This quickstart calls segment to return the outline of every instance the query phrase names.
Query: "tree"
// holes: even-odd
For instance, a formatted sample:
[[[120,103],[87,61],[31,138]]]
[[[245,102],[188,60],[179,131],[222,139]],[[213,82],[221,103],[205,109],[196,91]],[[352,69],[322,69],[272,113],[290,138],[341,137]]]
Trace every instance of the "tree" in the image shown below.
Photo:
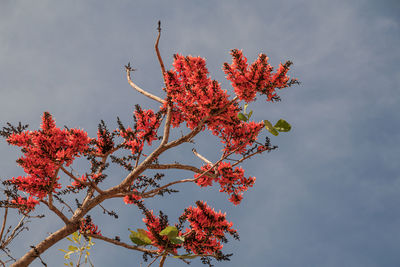
[[[64,226],[48,236],[15,261],[11,266],[27,266],[54,244],[77,231],[86,238],[97,239],[130,249],[142,252],[145,258],[149,257],[160,260],[159,266],[163,266],[166,258],[171,256],[184,261],[200,257],[205,264],[210,264],[212,258],[219,260],[229,260],[229,255],[222,253],[223,243],[227,241],[227,234],[239,239],[237,231],[222,212],[217,212],[204,201],[196,201],[194,205],[185,209],[180,217],[171,222],[163,212],[156,216],[147,206],[146,199],[175,192],[172,186],[184,183],[194,183],[204,188],[218,183],[221,191],[229,196],[229,201],[236,205],[241,202],[244,192],[255,184],[255,177],[246,177],[240,164],[256,155],[271,151],[278,147],[271,145],[268,136],[263,143],[259,141],[260,134],[265,127],[273,135],[290,130],[291,126],[284,120],[279,120],[274,126],[267,120],[260,122],[250,121],[253,111],[247,112],[248,103],[255,101],[257,93],[266,97],[267,101],[275,102],[281,100],[275,90],[285,88],[297,83],[297,79],[290,79],[287,73],[292,62],[288,61],[274,70],[268,62],[268,57],[262,53],[250,66],[241,50],[231,50],[232,64],[225,63],[223,69],[234,90],[235,96],[231,98],[218,82],[210,78],[204,58],[174,54],[173,69],[166,71],[158,47],[161,32],[160,23],[155,48],[164,80],[164,99],[144,90],[132,81],[131,74],[134,70],[129,63],[125,68],[128,82],[133,88],[161,105],[157,112],[136,105],[134,113],[134,127],[127,127],[118,119],[118,129],[111,131],[102,120],[96,138],[90,138],[83,130],[72,128],[59,129],[49,112],[43,113],[41,128],[33,131],[26,130],[28,126],[20,123],[17,127],[9,124],[0,133],[10,145],[20,147],[23,154],[17,161],[27,175],[3,180],[5,199],[0,203],[5,209],[3,229],[9,208],[15,208],[24,216],[30,216],[37,205],[44,205],[64,222]],[[90,216],[90,212],[108,199],[121,198],[126,204],[130,204],[142,211],[147,229],[131,230],[130,238],[134,245],[122,242],[120,238],[110,238],[102,234]],[[198,134],[207,129],[219,139],[223,146],[219,160],[212,162],[192,148],[192,153],[204,161],[204,165],[199,167],[173,162],[159,162],[159,156],[171,149],[193,141]],[[163,184],[164,172],[149,177],[145,171],[171,169],[185,170],[195,173],[192,177]],[[129,172],[117,185],[105,189],[103,181],[108,178],[106,171],[110,164],[117,164]],[[77,157],[85,157],[90,164],[90,170],[75,171],[72,167]],[[185,123],[188,131],[176,140],[170,140],[170,132]],[[85,191],[83,199],[77,201],[77,208],[73,210],[70,196]],[[72,183],[66,187],[61,185],[68,178]],[[119,156],[117,152],[128,151],[127,155]],[[64,207],[70,214],[64,213],[60,206]],[[244,108],[240,108],[240,102],[245,102]],[[107,213],[116,216],[112,211]]]

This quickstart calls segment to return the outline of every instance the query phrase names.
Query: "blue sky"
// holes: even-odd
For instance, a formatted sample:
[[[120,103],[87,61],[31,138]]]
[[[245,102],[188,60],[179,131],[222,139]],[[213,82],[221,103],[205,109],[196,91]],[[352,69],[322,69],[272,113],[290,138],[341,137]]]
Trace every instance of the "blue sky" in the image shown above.
[[[400,146],[400,68],[400,5],[398,1],[337,0],[257,1],[122,1],[19,1],[3,0],[0,5],[0,123],[23,121],[35,129],[39,127],[41,114],[46,110],[53,114],[59,126],[83,128],[95,137],[98,122],[102,119],[114,129],[117,115],[129,125],[134,104],[139,103],[144,108],[154,108],[158,106],[130,88],[125,79],[123,66],[129,61],[137,68],[134,78],[138,85],[162,97],[162,79],[153,47],[156,36],[156,22],[161,19],[163,28],[160,49],[166,65],[170,68],[173,53],[205,57],[212,77],[220,81],[224,88],[230,88],[221,69],[222,64],[230,60],[229,51],[234,48],[242,49],[251,62],[261,52],[266,53],[274,66],[288,59],[295,63],[290,73],[301,81],[301,85],[281,92],[282,102],[276,104],[266,103],[261,99],[250,107],[255,111],[254,120],[284,118],[293,124],[293,131],[270,139],[279,146],[278,150],[243,164],[246,174],[257,177],[256,186],[248,191],[241,205],[234,207],[217,189],[203,190],[194,185],[181,186],[179,195],[150,201],[148,206],[156,211],[163,209],[173,222],[185,207],[200,199],[206,200],[217,209],[225,211],[241,235],[241,242],[231,240],[224,251],[234,253],[231,262],[220,263],[215,266],[266,266],[270,267],[331,266],[399,266],[400,262],[400,174],[399,162]],[[120,219],[115,220],[107,216],[100,216],[100,209],[93,213],[105,236],[119,235],[129,243],[127,228],[143,227],[140,213],[119,201],[115,201],[105,205],[119,210]],[[95,266],[141,266],[141,254],[97,241],[92,256]],[[61,225],[57,217],[50,216],[38,222],[33,222],[30,230],[13,243],[14,256],[18,256]],[[16,164],[17,150],[6,145],[3,139],[0,143],[0,177],[4,179],[23,174]],[[197,139],[197,151],[216,161],[218,151],[216,138],[204,134]],[[62,254],[56,249],[67,247],[63,241],[46,252],[42,257],[49,266],[62,266]],[[200,164],[189,152],[193,146],[187,146],[168,155],[181,162]],[[110,169],[110,179],[122,179],[121,170]],[[187,266],[171,258],[164,266]],[[186,174],[180,172],[166,176],[167,181]],[[198,259],[191,266],[203,266]],[[41,266],[37,260],[31,266]]]

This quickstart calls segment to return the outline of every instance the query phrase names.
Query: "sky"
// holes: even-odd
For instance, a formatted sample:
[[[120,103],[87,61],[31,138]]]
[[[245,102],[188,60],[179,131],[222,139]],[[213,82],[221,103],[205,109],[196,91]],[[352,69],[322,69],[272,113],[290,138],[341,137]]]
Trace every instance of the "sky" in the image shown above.
[[[271,137],[272,144],[280,146],[278,150],[249,160],[242,165],[248,175],[257,177],[255,186],[245,193],[241,206],[233,206],[217,188],[203,189],[193,185],[177,186],[178,194],[148,201],[148,207],[155,211],[164,210],[172,223],[184,209],[198,200],[205,200],[217,210],[226,211],[228,220],[233,222],[241,237],[240,241],[231,239],[222,251],[233,254],[230,262],[215,263],[215,266],[263,266],[267,267],[334,266],[353,267],[400,266],[400,166],[399,162],[400,140],[400,2],[395,0],[375,1],[371,0],[337,1],[318,0],[248,1],[227,0],[213,1],[136,1],[132,0],[100,1],[21,1],[1,0],[0,6],[0,124],[24,122],[30,125],[30,130],[38,129],[43,111],[48,111],[55,117],[57,125],[84,129],[94,138],[101,118],[111,128],[116,128],[117,115],[127,125],[132,124],[133,105],[156,109],[158,105],[132,89],[127,83],[123,66],[129,62],[136,68],[133,78],[138,85],[152,93],[163,97],[161,73],[154,50],[157,21],[162,20],[161,53],[167,68],[171,68],[173,53],[205,57],[211,77],[218,80],[225,89],[232,90],[221,69],[223,62],[230,62],[229,50],[241,48],[251,63],[259,53],[267,53],[273,67],[287,60],[295,62],[289,74],[299,79],[301,85],[280,91],[281,103],[267,103],[261,97],[250,105],[255,121],[287,119],[293,127],[291,132]],[[129,230],[143,227],[142,216],[136,209],[119,201],[105,202],[105,207],[116,210],[120,217],[116,220],[103,214],[99,208],[91,213],[105,236],[117,236],[128,243]],[[91,255],[94,266],[145,266],[140,253],[97,241]],[[12,243],[13,257],[22,256],[26,250],[63,225],[57,217],[50,215],[43,219],[31,221],[30,229]],[[0,178],[4,180],[24,173],[15,163],[19,151],[0,140]],[[218,140],[207,134],[203,134],[196,139],[196,149],[211,160],[218,160]],[[64,256],[58,249],[67,247],[69,242],[63,241],[46,251],[41,258],[50,266],[62,266]],[[201,164],[190,151],[194,145],[188,144],[168,155],[165,160],[172,158],[182,163]],[[109,184],[115,184],[126,174],[118,168],[110,168]],[[166,174],[165,181],[192,176],[184,172],[174,172]],[[187,266],[173,258],[167,260],[165,266]],[[203,266],[197,258],[190,266]],[[31,266],[43,266],[37,259]],[[181,131],[175,130],[172,136],[179,136]],[[37,213],[46,211],[39,208]]]

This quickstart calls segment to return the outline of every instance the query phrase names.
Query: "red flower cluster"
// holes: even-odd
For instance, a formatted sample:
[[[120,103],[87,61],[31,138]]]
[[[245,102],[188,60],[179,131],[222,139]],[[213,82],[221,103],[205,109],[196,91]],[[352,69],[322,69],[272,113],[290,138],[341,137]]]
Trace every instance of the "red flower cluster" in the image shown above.
[[[133,204],[136,202],[134,201],[139,201],[141,198],[141,196],[136,194],[137,192],[138,194],[137,190],[133,190],[133,194],[132,195],[128,195],[123,198],[125,199],[123,199],[126,204]]]
[[[146,224],[148,231],[147,230],[147,235],[152,241],[152,245],[156,247],[158,247],[160,252],[165,250],[168,243],[168,237],[166,236],[160,236],[159,233],[167,226],[162,226],[159,218],[153,215],[153,211],[151,210],[146,212],[145,216],[147,217],[143,218],[143,222]],[[169,243],[169,247],[173,246],[178,247],[178,246],[170,244]]]
[[[222,214],[221,211],[217,212],[209,207],[206,202],[198,201],[196,203],[197,207],[190,207],[186,209],[184,215],[190,224],[190,227],[185,234],[186,238],[185,237],[184,247],[196,254],[206,254],[211,255],[220,251],[223,246],[220,241],[226,239],[225,232],[237,238],[237,231],[232,228],[233,223],[226,221],[226,214]]]
[[[273,68],[268,62],[268,57],[264,54],[259,55],[256,61],[253,62],[249,69],[247,62],[247,58],[243,56],[242,50],[233,49],[231,52],[232,58],[232,64],[225,63],[223,67],[224,72],[227,74],[227,79],[230,80],[236,94],[240,99],[248,102],[255,101],[256,93],[258,92],[267,96],[267,101],[269,101],[275,97],[276,97],[275,88],[284,88],[289,86],[288,82],[290,78],[286,75],[292,62],[288,61],[283,66],[281,63],[276,73],[272,73]]]
[[[242,153],[246,151],[247,146],[252,145],[257,139],[259,134],[264,127],[264,122],[257,123],[252,121],[247,122],[242,121],[233,128],[225,128],[221,133],[220,137],[223,144],[225,144],[224,148],[224,152],[228,153],[233,151],[237,154]]]
[[[98,226],[93,223],[91,218],[89,215],[85,217],[87,218],[82,219],[81,222],[79,230],[82,235],[86,234],[101,235],[101,231],[98,230]]]
[[[222,90],[218,82],[209,78],[204,58],[187,56],[175,55],[175,59],[173,64],[174,69],[167,72],[165,76],[166,81],[167,101],[163,108],[165,110],[167,103],[172,103],[172,126],[177,127],[185,120],[189,129],[194,129],[205,117],[211,117],[207,122],[207,127],[215,135],[220,137],[222,141],[226,145],[225,151],[229,152],[241,147],[236,153],[240,153],[246,150],[247,146],[252,144],[257,138],[259,131],[263,128],[263,123],[245,122],[238,119],[237,116],[240,110],[235,102],[230,102],[228,93]]]
[[[220,88],[220,84],[216,81],[209,78],[204,58],[189,56],[185,57],[181,55],[174,55],[175,59],[173,63],[174,69],[167,72],[165,76],[166,82],[167,102],[172,101],[176,111],[173,119],[174,127],[178,126],[181,122],[186,121],[187,125],[190,129],[194,129],[199,123],[203,119],[225,108],[224,117],[219,119],[224,119],[237,116],[238,108],[232,104],[229,104],[229,97],[227,93]]]
[[[11,200],[11,203],[16,204],[17,204],[20,211],[24,212],[28,212],[34,209],[35,207],[39,202],[31,197],[32,196],[27,197],[29,198],[19,197],[16,199]]]
[[[129,127],[123,131],[119,130],[120,136],[126,140],[126,144],[131,150],[133,154],[140,153],[143,149],[144,144],[147,140],[148,145],[152,145],[152,141],[157,140],[157,131],[160,124],[160,115],[155,114],[153,110],[143,110],[138,107],[134,114],[136,122],[136,127],[134,131]]]
[[[42,119],[41,130],[33,131],[27,131],[20,133],[15,133],[9,136],[7,140],[9,144],[22,147],[22,151],[24,152],[24,156],[19,158],[17,162],[24,170],[27,176],[14,177],[10,180],[13,184],[17,185],[19,190],[24,191],[30,195],[40,198],[44,198],[49,192],[53,192],[62,186],[58,182],[59,178],[57,175],[59,167],[65,163],[67,167],[72,163],[75,158],[86,152],[89,147],[90,139],[85,131],[78,129],[61,129],[57,128],[53,119],[49,113],[45,112]]]
[[[231,164],[227,162],[221,162],[219,165],[217,170],[218,174],[218,178],[212,178],[206,174],[199,178],[196,182],[201,187],[211,186],[213,181],[220,183],[220,192],[224,192],[231,196],[230,197],[229,201],[235,205],[239,204],[243,198],[243,192],[248,190],[248,188],[253,186],[255,182],[256,177],[250,177],[248,178],[244,177],[244,169],[237,167],[233,170]],[[210,169],[212,165],[202,166],[201,170],[205,171]],[[194,177],[196,178],[200,176],[200,174],[196,174]]]
[[[101,154],[105,154],[113,148],[114,144],[114,143],[112,139],[112,135],[104,129],[103,128],[99,128],[97,135],[98,137],[96,141],[97,150],[96,152]]]

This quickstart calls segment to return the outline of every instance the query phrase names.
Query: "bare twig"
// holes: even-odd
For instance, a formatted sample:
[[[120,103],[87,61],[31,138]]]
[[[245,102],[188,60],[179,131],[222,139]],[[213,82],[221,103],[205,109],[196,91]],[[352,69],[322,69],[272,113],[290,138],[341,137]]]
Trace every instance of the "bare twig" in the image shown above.
[[[76,177],[70,172],[67,170],[62,166],[61,165],[61,170],[71,178],[77,182],[81,184],[86,186],[90,186],[94,188],[99,194],[103,193],[104,191],[99,188],[94,181],[93,181],[88,178],[88,182],[83,181]]]
[[[198,153],[194,147],[192,150],[192,151],[194,154],[206,163],[208,164],[212,164],[211,161],[210,161],[206,158]]]
[[[11,233],[4,242],[2,239],[1,248],[1,249],[3,249],[4,252],[4,250],[8,245],[21,231],[25,229],[24,226],[24,220],[26,217],[27,216],[23,216],[20,220],[18,224],[14,228]]]
[[[160,261],[159,267],[163,267],[165,262],[166,258],[167,255],[163,255]]]
[[[172,185],[182,183],[190,182],[194,182],[201,178],[205,175],[211,175],[210,171],[214,169],[215,171],[215,168],[218,164],[231,155],[241,148],[245,143],[243,145],[238,147],[232,151],[227,154],[223,156],[215,163],[209,168],[201,173],[198,177],[190,179],[185,179],[179,180],[169,183],[165,185],[142,194],[142,198],[147,198],[152,197],[156,195],[162,190]]]
[[[231,166],[233,167],[239,164],[245,160],[252,157],[253,156],[257,154],[260,154],[268,150],[259,150],[261,151],[257,151],[250,154],[241,158],[242,159],[237,160],[237,162],[236,162]]]
[[[53,205],[50,205],[50,203],[44,200],[40,200],[40,202],[44,203],[44,204],[49,207],[48,208],[56,214],[65,224],[69,224],[70,222],[68,218],[58,209]]]
[[[2,240],[4,231],[6,224],[8,213],[8,207],[5,207],[5,212],[4,214],[2,226],[0,236],[0,241]],[[9,199],[10,198],[7,198],[7,203]]]
[[[165,69],[161,55],[158,48],[159,41],[161,33],[161,21],[158,21],[158,29],[157,27],[158,32],[158,36],[155,44],[155,48],[160,65],[162,71],[162,75],[165,82]]]
[[[144,90],[138,86],[131,80],[130,73],[132,70],[132,69],[129,64],[126,66],[125,66],[127,77],[128,82],[131,86],[133,88],[144,95],[154,100],[163,104],[164,102],[164,100],[159,97],[152,94]]]
[[[137,246],[133,246],[120,241],[103,236],[90,234],[86,234],[86,235],[96,239],[102,240],[109,243],[123,247],[127,248],[128,249],[135,250],[152,254],[157,254],[158,252],[158,250],[153,250],[147,249]]]
[[[69,206],[66,202],[56,195],[54,195],[54,198],[58,200],[61,204],[65,205],[72,214],[74,213],[74,212],[70,206],[70,204]]]
[[[159,255],[155,257],[150,263],[147,267],[149,267],[161,256]]]
[[[177,164],[153,164],[148,166],[148,169],[177,169],[188,170],[197,173],[202,173],[203,171],[193,166],[188,165],[184,165],[176,163]],[[209,176],[213,177],[217,177],[214,174],[210,173]],[[211,164],[211,163],[212,162],[208,163]]]

